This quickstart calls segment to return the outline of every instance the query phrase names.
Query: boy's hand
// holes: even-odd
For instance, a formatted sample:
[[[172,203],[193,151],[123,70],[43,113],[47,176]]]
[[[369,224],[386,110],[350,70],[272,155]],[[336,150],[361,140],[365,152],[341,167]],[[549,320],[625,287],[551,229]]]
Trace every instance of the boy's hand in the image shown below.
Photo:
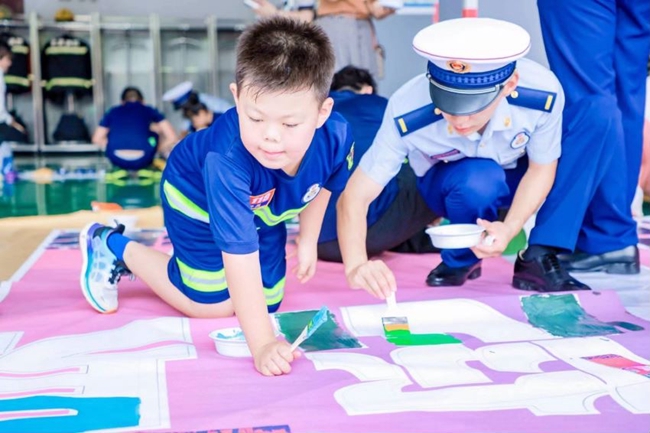
[[[290,363],[301,356],[300,351],[295,351],[291,352],[289,344],[285,341],[275,340],[263,346],[255,352],[254,357],[255,368],[263,375],[268,376],[276,376],[289,373],[291,369]]]
[[[486,231],[481,243],[471,249],[477,257],[481,259],[484,258],[500,256],[507,247],[509,243],[515,235],[514,230],[509,226],[502,222],[490,222],[479,218],[476,223],[487,230]],[[492,242],[490,243],[485,241],[488,236],[491,237]]]
[[[296,245],[295,255],[297,255],[298,263],[293,269],[292,271],[301,283],[304,283],[311,279],[315,273],[317,260],[317,246],[315,243],[300,241],[300,238],[296,238]]]
[[[361,288],[365,290],[375,297],[383,300],[396,290],[396,281],[393,273],[383,261],[379,260],[370,260],[346,272],[346,276],[348,283],[352,289],[357,289]]]

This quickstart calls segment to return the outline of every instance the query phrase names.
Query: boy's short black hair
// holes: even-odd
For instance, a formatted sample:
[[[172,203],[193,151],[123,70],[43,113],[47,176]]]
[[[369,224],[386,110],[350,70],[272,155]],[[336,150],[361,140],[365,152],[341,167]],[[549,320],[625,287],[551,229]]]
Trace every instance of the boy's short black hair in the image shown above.
[[[336,73],[334,75],[331,87],[331,91],[336,91],[344,89],[350,89],[356,91],[361,90],[364,85],[369,85],[373,89],[372,93],[376,94],[376,83],[369,71],[366,69],[359,68],[352,66],[346,66]]]
[[[123,102],[132,101],[143,102],[144,100],[142,92],[138,88],[130,86],[131,87],[126,87],[123,91],[121,95],[121,101]]]
[[[184,105],[183,108],[183,117],[190,119],[197,115],[200,111],[204,111],[202,110],[208,111],[208,110],[207,106],[203,103],[199,102],[192,105]]]
[[[11,48],[5,39],[0,38],[0,59],[1,59],[8,55],[11,56],[12,52]]]
[[[334,54],[330,41],[322,29],[316,24],[280,16],[261,20],[246,29],[239,38],[237,48],[236,71],[235,75],[238,92],[245,87],[252,88],[259,92],[282,92],[312,89],[320,101],[325,100],[329,92],[334,68]]]

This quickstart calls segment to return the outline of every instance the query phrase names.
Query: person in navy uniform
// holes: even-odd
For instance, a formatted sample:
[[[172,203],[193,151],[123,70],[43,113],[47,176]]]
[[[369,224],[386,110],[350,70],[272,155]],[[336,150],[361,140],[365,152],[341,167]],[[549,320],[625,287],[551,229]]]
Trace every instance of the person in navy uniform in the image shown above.
[[[646,67],[650,50],[650,1],[633,0],[601,1],[589,0],[537,0],[544,44],[551,69],[565,88],[567,112],[564,125],[572,123],[567,114],[582,109],[591,115],[593,125],[605,120],[614,131],[602,154],[591,151],[584,154],[581,169],[590,174],[595,187],[586,194],[576,197],[579,212],[573,215],[582,222],[574,254],[559,255],[567,270],[581,272],[602,271],[615,274],[639,274],[640,268],[637,228],[631,209],[639,177],[642,154]]]
[[[365,214],[368,205],[381,189],[399,170],[406,156],[418,177],[418,188],[431,209],[454,223],[479,223],[495,241],[491,244],[483,243],[471,249],[442,250],[442,261],[428,276],[426,281],[429,286],[458,286],[481,275],[481,258],[500,255],[529,218],[539,209],[527,250],[517,256],[512,284],[519,289],[552,292],[589,288],[567,274],[557,258],[557,251],[571,251],[575,245],[581,221],[575,218],[577,197],[587,194],[592,186],[590,173],[581,172],[583,156],[588,152],[600,152],[611,134],[608,122],[591,123],[585,110],[565,114],[571,121],[562,133],[563,92],[560,83],[549,69],[523,57],[530,49],[530,37],[524,29],[512,23],[485,18],[463,18],[434,24],[420,31],[413,40],[414,50],[428,60],[426,74],[415,77],[400,88],[390,99],[382,125],[372,146],[363,157],[339,201],[339,236],[348,282],[352,288],[363,288],[382,299],[396,289],[394,274],[381,260],[369,260],[362,248],[365,234]],[[509,206],[504,222],[497,221],[497,211]],[[557,171],[560,154],[563,163]]]
[[[204,103],[199,102],[199,103],[189,106],[183,107],[183,117],[189,120],[191,124],[188,130],[188,134],[211,126],[222,113],[210,111]]]
[[[174,148],[167,162],[161,181],[162,205],[166,227],[174,248],[173,257],[133,241],[123,235],[123,226],[113,228],[93,223],[82,230],[80,239],[83,261],[80,283],[86,300],[97,312],[106,313],[117,310],[117,284],[120,276],[130,272],[148,284],[159,297],[185,315],[192,317],[226,317],[236,314],[253,357],[255,368],[264,375],[279,375],[291,371],[290,363],[299,356],[288,343],[275,337],[268,313],[278,309],[284,297],[287,232],[285,222],[300,214],[300,241],[297,248],[297,265],[293,271],[302,283],[314,276],[317,259],[317,241],[330,192],[343,190],[349,176],[348,162],[351,157],[352,139],[347,122],[339,115],[331,112],[333,101],[328,95],[333,74],[334,56],[330,42],[318,25],[277,17],[256,22],[244,31],[238,40],[235,81],[229,86],[237,106],[227,111],[209,128],[190,134]]]
[[[144,99],[140,90],[134,87],[126,87],[121,94],[121,104],[110,109],[103,117],[93,135],[92,142],[102,148],[113,165],[125,170],[134,171],[150,167],[157,152],[166,157],[177,140],[176,134],[169,121],[165,119],[164,115],[154,108],[144,104]]]
[[[424,232],[427,225],[433,222],[437,217],[429,208],[417,190],[416,179],[409,165],[404,163],[399,175],[390,180],[369,206],[367,217],[368,234],[366,238],[366,249],[368,256],[372,257],[388,250],[396,250],[401,252],[420,253],[434,251],[428,235]],[[334,102],[334,111],[340,113],[350,124],[355,143],[351,171],[357,167],[361,158],[370,147],[381,125],[388,99],[376,94],[376,83],[368,70],[351,66],[346,66],[334,75],[330,95]],[[319,238],[318,249],[318,258],[326,261],[341,262],[342,258],[337,238],[337,225],[336,206],[340,193],[333,193],[328,205]]]

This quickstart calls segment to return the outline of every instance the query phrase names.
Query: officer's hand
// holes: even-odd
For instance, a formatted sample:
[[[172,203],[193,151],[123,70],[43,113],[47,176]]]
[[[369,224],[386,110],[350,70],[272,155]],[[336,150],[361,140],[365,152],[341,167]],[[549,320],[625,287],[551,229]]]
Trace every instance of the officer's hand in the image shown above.
[[[285,341],[281,341],[276,340],[263,346],[254,353],[254,363],[257,371],[266,376],[276,376],[289,373],[291,369],[290,363],[299,358],[302,354],[298,351],[290,351],[290,345]]]
[[[379,260],[370,260],[346,272],[346,275],[349,286],[353,289],[357,289],[361,288],[365,290],[375,297],[383,300],[396,290],[396,281],[393,273],[383,261]]]
[[[477,220],[477,224],[486,229],[481,243],[471,249],[478,258],[484,258],[493,257],[501,255],[508,245],[511,240],[514,236],[512,228],[502,222],[490,222],[479,218]]]

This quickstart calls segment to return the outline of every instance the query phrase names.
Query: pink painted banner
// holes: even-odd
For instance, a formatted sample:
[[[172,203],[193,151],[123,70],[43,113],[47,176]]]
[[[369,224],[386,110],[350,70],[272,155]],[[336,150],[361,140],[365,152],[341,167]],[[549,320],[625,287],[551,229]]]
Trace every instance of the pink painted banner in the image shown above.
[[[191,431],[236,429],[251,426],[288,426],[292,432],[498,432],[502,433],[553,432],[609,433],[614,431],[648,433],[650,426],[650,378],[582,359],[586,356],[617,355],[642,364],[650,358],[650,324],[625,312],[613,290],[576,293],[583,309],[602,322],[630,322],[646,329],[590,338],[589,348],[602,344],[604,353],[571,354],[587,340],[549,337],[519,340],[504,333],[502,341],[483,341],[479,336],[455,331],[452,322],[449,333],[462,340],[457,364],[432,368],[408,364],[409,349],[400,351],[380,336],[359,336],[364,348],[310,353],[295,362],[290,375],[268,378],[255,373],[251,359],[219,356],[207,335],[213,330],[237,325],[236,319],[185,319],[161,301],[140,281],[120,283],[120,310],[114,315],[99,315],[86,304],[77,282],[81,256],[77,249],[46,249],[0,304],[0,385],[6,376],[21,379],[10,389],[0,386],[0,433],[5,419],[29,418],[29,412],[2,412],[3,399],[27,396],[124,397],[140,399],[138,425],[123,428],[127,431]],[[459,288],[429,288],[423,283],[428,272],[440,261],[439,255],[386,254],[383,258],[396,273],[399,288],[398,299],[401,304],[467,299],[508,323],[526,327],[526,335],[542,331],[529,325],[519,297],[531,295],[511,288],[512,265],[503,259],[485,260],[482,277]],[[380,305],[365,292],[348,290],[340,264],[320,263],[315,279],[302,286],[289,274],[282,312],[315,310],[326,304],[344,328],[345,307]],[[455,381],[436,386],[441,368],[450,368]],[[519,361],[532,352],[542,361],[535,367]],[[439,357],[423,358],[423,365],[450,358]],[[352,361],[367,362],[355,374]],[[650,264],[649,251],[643,251],[643,263]],[[560,392],[569,380],[572,392]],[[168,249],[162,241],[155,245]],[[468,319],[458,316],[458,324]]]

